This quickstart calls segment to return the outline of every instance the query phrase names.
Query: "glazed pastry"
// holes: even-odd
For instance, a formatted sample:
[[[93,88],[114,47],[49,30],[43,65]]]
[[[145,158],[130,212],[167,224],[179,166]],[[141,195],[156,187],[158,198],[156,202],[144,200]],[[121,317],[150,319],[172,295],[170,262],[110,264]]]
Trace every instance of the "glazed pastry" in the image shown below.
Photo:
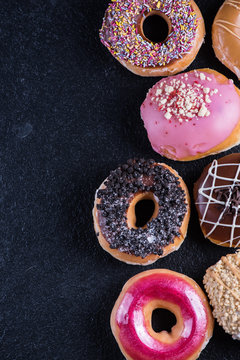
[[[213,70],[207,69],[201,69],[160,80],[149,91],[146,98],[141,107],[141,114],[149,139],[154,150],[160,154],[174,160],[187,161],[203,158],[208,155],[220,152],[230,148],[236,145],[240,142],[240,93],[239,89],[235,87],[232,80],[228,80],[225,76]]]
[[[215,18],[212,29],[212,34],[213,48],[218,59],[226,66],[237,75],[240,80],[240,56],[239,58],[240,50],[240,0],[226,0],[220,8]]]
[[[193,360],[197,359],[203,349],[204,349],[212,335],[214,323],[209,305],[206,296],[194,280],[182,274],[164,269],[156,269],[143,272],[130,279],[124,286],[116,302],[111,315],[111,328],[117,342],[124,356],[128,360],[153,360],[157,359],[168,360]],[[159,308],[166,309],[175,314],[176,320],[176,325],[172,328],[170,333],[166,331],[155,332],[152,326],[152,314],[154,310]]]
[[[145,76],[165,76],[182,71],[194,60],[202,44],[204,38],[205,32],[204,20],[199,9],[194,1],[184,0],[175,1],[171,0],[112,0],[107,9],[105,15],[100,33],[101,42],[105,45],[114,57],[124,66],[132,72],[138,75]],[[151,33],[151,21],[153,27],[159,27],[156,32]],[[146,32],[147,28],[145,23],[149,23],[150,29]]]
[[[190,212],[189,203],[189,196],[187,188],[184,182],[174,170],[165,164],[156,163],[153,159],[148,161],[141,159],[139,160],[130,160],[125,164],[112,171],[108,177],[101,185],[96,193],[93,213],[95,229],[100,245],[115,258],[130,264],[148,265],[178,249],[182,243],[186,235]]]
[[[224,256],[214,265],[207,269],[203,282],[206,290],[210,299],[210,303],[213,307],[213,315],[228,334],[232,335],[233,339],[240,340],[240,253],[239,251],[235,254],[231,254]]]
[[[200,223],[204,236],[217,245],[228,247],[240,247],[240,177],[240,153],[231,154],[214,161],[204,169],[202,174],[194,186],[194,196]]]

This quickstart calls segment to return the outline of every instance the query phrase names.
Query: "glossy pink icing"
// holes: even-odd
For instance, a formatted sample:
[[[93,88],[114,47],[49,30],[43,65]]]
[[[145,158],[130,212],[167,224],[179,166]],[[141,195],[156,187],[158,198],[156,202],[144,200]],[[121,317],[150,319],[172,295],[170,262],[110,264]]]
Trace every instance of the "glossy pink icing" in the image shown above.
[[[226,84],[219,84],[214,75],[201,71],[205,76],[207,78],[203,80],[199,78],[200,71],[185,73],[163,79],[154,85],[149,91],[146,98],[141,107],[141,116],[148,134],[149,139],[154,150],[163,156],[165,148],[174,159],[181,159],[187,157],[196,155],[207,151],[224,141],[231,133],[237,124],[240,118],[240,98],[231,80]],[[188,122],[184,121],[180,124],[179,116],[173,115],[170,120],[166,119],[165,112],[160,109],[153,99],[155,93],[161,82],[165,82],[168,86],[173,79],[180,80],[186,84],[190,84],[195,88],[197,83],[212,91],[216,90],[218,92],[211,96],[211,103],[207,103],[206,106],[211,115],[203,117],[196,116]],[[202,90],[202,92],[203,98],[206,96]]]
[[[128,290],[125,294],[118,308],[115,321],[119,329],[119,339],[124,350],[133,360],[151,360],[155,359],[168,360],[184,360],[193,354],[199,347],[203,346],[206,336],[208,321],[206,308],[201,299],[197,293],[195,288],[182,278],[172,274],[159,273],[157,274],[151,274],[137,280]],[[178,305],[181,310],[181,314],[183,318],[184,328],[181,335],[174,344],[165,344],[151,337],[145,325],[143,309],[146,304],[155,299],[160,299]]]

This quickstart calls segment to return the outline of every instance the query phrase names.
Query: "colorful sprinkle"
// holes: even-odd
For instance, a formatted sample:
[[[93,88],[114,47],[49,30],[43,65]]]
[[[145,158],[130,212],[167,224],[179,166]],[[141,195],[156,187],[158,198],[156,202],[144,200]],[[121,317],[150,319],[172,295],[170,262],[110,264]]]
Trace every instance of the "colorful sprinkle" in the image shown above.
[[[164,66],[177,59],[182,58],[184,54],[188,53],[195,37],[198,25],[197,21],[197,17],[191,5],[191,1],[187,0],[128,0],[112,0],[107,9],[105,15],[100,33],[100,38],[103,44],[107,47],[111,54],[119,60],[124,60],[129,62],[134,65],[141,67],[149,67]],[[159,43],[155,43],[145,40],[138,32],[137,24],[138,24],[140,17],[147,15],[153,10],[157,10],[169,17],[172,26],[172,30],[165,42]]]

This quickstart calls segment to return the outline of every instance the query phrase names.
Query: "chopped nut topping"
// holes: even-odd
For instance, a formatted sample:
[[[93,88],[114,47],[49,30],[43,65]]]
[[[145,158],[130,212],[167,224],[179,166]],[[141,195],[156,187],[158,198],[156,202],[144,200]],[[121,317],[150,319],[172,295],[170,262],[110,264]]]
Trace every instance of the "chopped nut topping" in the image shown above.
[[[210,88],[203,88],[203,92],[206,94],[208,94],[210,92]]]
[[[166,115],[164,115],[166,119],[170,120],[169,119],[173,116],[168,112],[166,113],[164,114]]]
[[[208,117],[211,112],[207,105],[212,103],[211,97],[219,92],[217,88],[212,90],[200,81],[211,81],[212,79],[201,72],[195,70],[194,73],[196,79],[192,84],[186,83],[188,80],[188,74],[183,74],[180,79],[172,78],[168,84],[166,80],[159,82],[151,99],[151,101],[157,105],[159,111],[163,111],[166,119],[170,120],[174,115],[181,124],[183,121],[188,122],[197,117]]]
[[[226,332],[232,335],[234,339],[240,340],[240,250],[234,254],[230,254],[221,258],[221,260],[207,270],[203,280],[204,285],[210,299],[210,303],[213,307],[213,315]]]

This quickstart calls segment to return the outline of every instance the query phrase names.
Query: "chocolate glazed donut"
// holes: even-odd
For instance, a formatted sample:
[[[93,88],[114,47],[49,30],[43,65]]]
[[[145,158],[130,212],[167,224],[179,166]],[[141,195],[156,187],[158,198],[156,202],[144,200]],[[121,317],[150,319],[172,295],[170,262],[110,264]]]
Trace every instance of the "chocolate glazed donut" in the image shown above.
[[[108,177],[101,185],[97,191],[93,210],[94,224],[95,229],[100,245],[115,258],[130,264],[136,264],[147,265],[153,263],[158,259],[178,249],[182,243],[186,235],[190,212],[189,207],[189,196],[187,188],[183,181],[174,170],[165,164],[161,164],[157,163],[153,160],[141,160],[129,160],[126,164],[119,166],[116,170],[112,171]]]
[[[200,223],[204,236],[217,245],[228,247],[240,247],[240,154],[236,153],[235,154],[231,154],[214,161],[205,168],[201,176],[194,186],[194,196]]]

